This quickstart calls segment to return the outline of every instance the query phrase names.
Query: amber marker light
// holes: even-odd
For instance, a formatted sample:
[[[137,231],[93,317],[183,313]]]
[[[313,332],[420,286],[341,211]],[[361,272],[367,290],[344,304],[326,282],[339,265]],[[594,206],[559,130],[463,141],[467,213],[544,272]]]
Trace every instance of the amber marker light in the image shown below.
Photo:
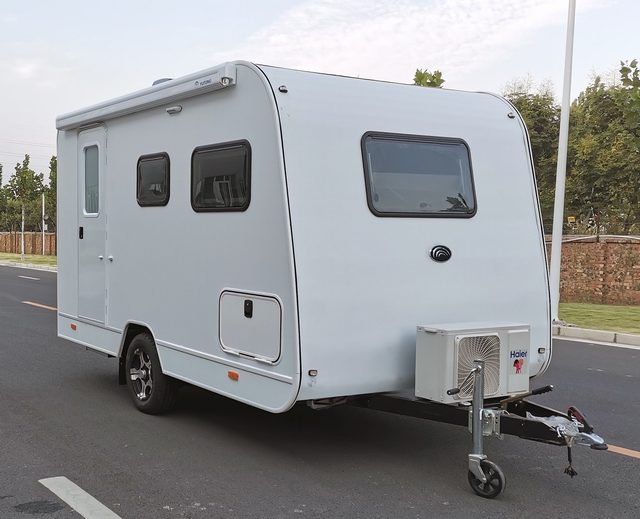
[[[73,331],[76,331],[77,329],[77,325],[75,323],[71,323],[71,325],[70,326]]]
[[[234,381],[238,381],[239,379],[239,373],[235,371],[228,371],[228,378]]]

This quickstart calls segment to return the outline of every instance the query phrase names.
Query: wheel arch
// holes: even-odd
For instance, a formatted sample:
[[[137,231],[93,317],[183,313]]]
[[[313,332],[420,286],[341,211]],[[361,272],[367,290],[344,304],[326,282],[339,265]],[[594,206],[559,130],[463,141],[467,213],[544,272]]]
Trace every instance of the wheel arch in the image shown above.
[[[128,350],[132,340],[138,335],[144,333],[148,333],[152,338],[155,344],[155,336],[150,326],[145,323],[132,321],[127,323],[123,332],[118,354],[119,362],[119,366],[118,381],[119,385],[126,385],[126,377],[125,362]]]

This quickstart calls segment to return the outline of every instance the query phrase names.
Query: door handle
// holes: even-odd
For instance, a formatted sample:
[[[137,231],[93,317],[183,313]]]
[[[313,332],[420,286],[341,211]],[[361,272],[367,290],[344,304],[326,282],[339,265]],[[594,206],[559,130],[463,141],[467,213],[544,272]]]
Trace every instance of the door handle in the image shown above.
[[[103,255],[99,255],[98,258],[99,260],[103,260],[104,258],[104,256]]]
[[[109,255],[108,258],[109,261],[112,262],[113,262],[114,259],[112,255]]]

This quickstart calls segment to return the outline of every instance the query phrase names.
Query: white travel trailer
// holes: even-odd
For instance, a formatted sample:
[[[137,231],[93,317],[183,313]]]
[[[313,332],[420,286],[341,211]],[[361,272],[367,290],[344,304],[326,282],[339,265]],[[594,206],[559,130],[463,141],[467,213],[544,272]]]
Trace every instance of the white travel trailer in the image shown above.
[[[428,88],[283,69],[238,61],[175,79],[58,118],[58,257],[58,333],[62,337],[120,359],[121,382],[127,381],[135,404],[145,412],[162,412],[173,400],[175,378],[275,413],[287,411],[299,400],[318,407],[351,400],[351,396],[410,391],[414,402],[434,402],[467,412],[476,384],[467,376],[481,359],[485,386],[480,396],[498,401],[528,393],[530,378],[544,372],[551,357],[550,306],[542,226],[526,126],[513,106],[497,95]]]

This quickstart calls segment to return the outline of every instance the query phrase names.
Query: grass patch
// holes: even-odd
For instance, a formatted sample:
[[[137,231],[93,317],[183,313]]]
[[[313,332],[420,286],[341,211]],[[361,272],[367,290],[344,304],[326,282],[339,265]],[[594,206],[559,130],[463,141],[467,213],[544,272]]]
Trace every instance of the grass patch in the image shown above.
[[[7,261],[14,262],[20,264],[30,264],[52,266],[57,266],[57,256],[28,255],[25,255],[24,261],[21,260],[21,254],[0,253],[0,261]]]
[[[640,306],[628,306],[606,305],[579,303],[560,303],[559,308],[559,316],[561,320],[579,327],[585,328],[616,331],[640,334]]]

